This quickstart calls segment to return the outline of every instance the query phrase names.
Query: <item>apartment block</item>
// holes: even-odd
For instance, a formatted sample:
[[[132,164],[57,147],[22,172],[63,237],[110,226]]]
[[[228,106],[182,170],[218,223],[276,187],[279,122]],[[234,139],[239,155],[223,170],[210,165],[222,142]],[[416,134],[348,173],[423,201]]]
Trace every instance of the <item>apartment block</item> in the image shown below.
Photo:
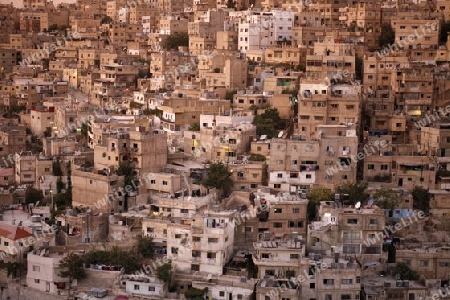
[[[112,166],[118,167],[121,162],[129,161],[133,167],[139,170],[140,174],[145,174],[149,172],[157,172],[166,166],[167,158],[167,136],[165,132],[160,130],[148,131],[142,131],[142,128],[138,127],[134,131],[122,132],[118,131],[104,132],[101,137],[101,143],[97,144],[94,149],[95,166],[98,168],[108,168]]]
[[[321,257],[328,258],[327,264],[336,263],[338,269],[340,263],[344,263],[343,269],[347,269],[347,263],[351,263],[351,268],[355,268],[357,264],[369,264],[375,262],[379,262],[381,258],[386,259],[387,255],[382,250],[385,221],[385,211],[375,206],[365,206],[360,209],[339,207],[336,202],[322,202],[318,210],[321,221],[317,221],[313,222],[308,231],[308,245],[309,253],[319,254]],[[372,243],[363,243],[371,239]]]
[[[302,81],[301,87],[299,91],[298,115],[298,127],[294,127],[294,131],[300,135],[311,138],[318,132],[317,125],[346,125],[358,127],[360,123],[361,99],[361,86],[357,85],[343,84],[336,84],[332,85],[319,81]]]
[[[72,173],[72,191],[73,205],[87,207],[106,213],[112,213],[122,211],[124,210],[126,206],[124,197],[123,186],[124,177],[109,173],[109,170],[96,170],[92,168],[73,168]]]
[[[167,231],[169,238],[167,242],[168,256],[177,272],[181,273],[190,274],[197,272],[215,275],[222,275],[224,265],[229,261],[233,254],[234,232],[234,227],[230,224],[236,213],[224,211],[220,212],[210,211],[206,211],[201,215],[196,215],[194,219],[184,222],[184,225],[178,224],[169,224]]]

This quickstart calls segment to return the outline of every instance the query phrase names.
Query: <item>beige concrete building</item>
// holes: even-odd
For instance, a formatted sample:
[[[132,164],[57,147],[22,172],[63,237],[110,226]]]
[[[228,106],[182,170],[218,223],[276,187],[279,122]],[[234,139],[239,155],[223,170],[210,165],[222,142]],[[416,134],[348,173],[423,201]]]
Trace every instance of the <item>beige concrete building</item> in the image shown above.
[[[155,130],[153,131],[139,131],[135,131],[113,133],[113,132],[102,134],[101,142],[96,145],[94,149],[94,156],[95,166],[100,169],[104,168],[108,168],[112,166],[117,167],[122,162],[129,161],[136,170],[139,170],[140,174],[144,174],[150,172],[159,172],[162,168],[166,166],[167,160],[167,135],[162,131]]]
[[[439,38],[440,23],[438,19],[431,19],[398,16],[391,19],[391,25],[395,33],[395,38],[397,46],[403,48],[413,48],[419,44],[423,47],[428,48],[433,47],[437,47]]]
[[[75,169],[75,166],[72,170],[72,191],[73,205],[87,207],[106,213],[112,213],[121,211],[125,209],[123,186],[124,180],[124,176],[118,176],[114,174],[110,174],[106,171],[82,168]]]
[[[46,132],[49,132],[51,135],[51,131],[53,127],[54,121],[54,108],[52,107],[53,108],[39,110],[35,109],[31,110],[31,131],[35,134],[39,136],[43,135],[45,131]]]
[[[231,258],[233,254],[234,234],[234,228],[231,224],[232,219],[234,218],[235,212],[224,211],[220,212],[210,211],[206,210],[203,214],[199,214],[195,215],[195,219],[189,220],[185,220],[183,225],[174,223],[168,225],[167,233],[168,237],[167,246],[167,256],[172,262],[175,272],[179,273],[190,274],[197,272],[201,272],[200,274],[222,275],[224,266]]]
[[[309,81],[307,80],[302,82],[299,92],[298,115],[298,123],[294,128],[294,132],[307,138],[313,138],[318,132],[317,125],[345,125],[358,127],[360,123],[360,114],[362,105],[361,100],[361,86],[348,84],[336,84],[332,85],[329,83],[321,81]]]
[[[75,280],[69,283],[69,278],[64,278],[58,275],[60,271],[59,265],[64,256],[49,249],[41,249],[35,250],[27,255],[27,262],[28,267],[26,281],[28,286],[39,291],[48,293],[54,295],[70,295],[69,287],[77,287],[77,281]]]
[[[220,161],[229,164],[238,160],[241,155],[247,154],[250,149],[250,144],[256,136],[256,127],[250,123],[253,116],[239,116],[223,117],[211,115],[201,115],[200,122],[200,132],[185,132],[184,139],[185,152],[207,161]]]
[[[338,208],[335,202],[321,202],[318,212],[321,221],[316,221],[312,223],[308,231],[308,245],[309,253],[318,254],[333,261],[336,256],[341,263],[345,261],[353,263],[353,267],[359,262],[362,264],[369,264],[375,262],[379,262],[381,258],[386,259],[387,255],[382,249],[384,233],[385,219],[385,211],[375,206],[369,207],[362,207],[360,210],[352,208]],[[324,227],[329,229],[324,231]],[[371,242],[366,242],[370,239]]]
[[[0,246],[0,254],[2,261],[9,262],[23,262],[23,257],[30,249],[25,249],[21,250],[24,244],[28,245],[28,238],[32,236],[32,234],[21,227],[1,222],[0,237],[1,241]]]
[[[289,239],[293,235],[297,235],[299,240],[306,240],[307,228],[306,222],[307,220],[307,205],[308,201],[306,197],[306,193],[280,193],[275,196],[268,193],[258,192],[257,191],[254,206],[262,212],[257,216],[259,219],[258,232],[269,232],[265,235],[270,235],[270,238],[285,240]]]

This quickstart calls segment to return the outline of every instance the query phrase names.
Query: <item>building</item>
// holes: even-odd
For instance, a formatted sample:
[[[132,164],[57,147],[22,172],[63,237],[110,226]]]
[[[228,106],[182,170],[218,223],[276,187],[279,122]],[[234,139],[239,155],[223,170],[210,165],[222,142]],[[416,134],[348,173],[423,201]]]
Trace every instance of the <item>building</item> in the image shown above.
[[[47,248],[40,249],[35,250],[27,255],[27,273],[26,282],[29,287],[42,292],[46,292],[53,295],[69,295],[70,291],[69,289],[77,286],[77,281],[75,278],[71,283],[69,278],[64,278],[58,275],[60,271],[59,265],[65,254],[56,253]]]

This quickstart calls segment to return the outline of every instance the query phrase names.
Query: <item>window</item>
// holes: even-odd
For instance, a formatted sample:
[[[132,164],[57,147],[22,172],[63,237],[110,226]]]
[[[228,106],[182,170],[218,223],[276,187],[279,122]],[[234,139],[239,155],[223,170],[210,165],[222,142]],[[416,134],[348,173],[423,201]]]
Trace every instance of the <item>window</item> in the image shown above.
[[[310,283],[310,289],[315,289],[315,283]]]
[[[207,254],[207,258],[210,259],[215,259],[216,257],[216,253],[208,252]]]
[[[341,283],[344,285],[351,284],[353,283],[353,280],[351,279],[342,279]]]
[[[147,233],[153,233],[154,232],[154,228],[148,227],[147,228]]]
[[[174,254],[178,254],[178,248],[174,247],[171,248],[171,253]]]
[[[326,285],[334,285],[334,279],[323,279],[323,284]]]
[[[367,169],[370,170],[375,170],[375,165],[373,164],[368,164],[368,165]]]
[[[450,262],[440,262],[439,265],[439,267],[450,267]]]
[[[277,223],[273,223],[273,227],[276,228],[282,228],[283,227],[281,222],[275,222]]]
[[[361,281],[360,276],[357,276],[356,279],[356,283],[360,283]]]
[[[225,292],[223,291],[219,291],[219,295],[220,297],[224,297],[225,296]]]
[[[40,266],[38,266],[34,265],[32,268],[33,271],[36,272],[40,272]]]
[[[290,259],[299,259],[299,254],[290,254]]]
[[[181,237],[181,234],[175,234],[175,238],[178,239],[182,238]]]
[[[34,279],[34,282],[37,284],[41,283],[40,282],[40,280],[38,279]]]
[[[200,242],[201,240],[201,238],[196,236],[195,236],[191,239],[193,239],[193,242]]]
[[[351,300],[351,295],[349,294],[345,294],[341,295],[341,300]]]
[[[168,185],[167,181],[162,181],[163,186],[164,185]]]
[[[352,219],[354,218],[351,219],[347,219],[347,224],[358,224],[358,219]]]
[[[388,170],[388,165],[386,164],[382,164],[381,166],[381,170]]]
[[[288,223],[288,227],[291,228],[302,228],[303,226],[303,221],[289,221]]]
[[[274,188],[277,189],[281,188],[281,184],[274,184]]]
[[[4,242],[4,246],[9,246],[9,242],[5,241]]]
[[[420,260],[420,266],[423,267],[427,267],[428,265],[428,260]]]
[[[134,290],[139,290],[140,289],[140,285],[136,284],[134,286]]]
[[[274,208],[274,213],[282,213],[282,209],[280,208]]]
[[[191,270],[194,271],[199,271],[200,270],[200,266],[197,264],[192,264],[191,266]]]
[[[218,238],[208,238],[208,243],[218,243]]]
[[[188,213],[188,209],[180,209],[180,212],[184,214],[187,214]]]
[[[297,213],[296,214],[300,213],[300,208],[293,208],[293,213]]]
[[[370,219],[369,222],[370,225],[376,225],[377,223],[377,219]]]
[[[153,286],[149,286],[148,289],[148,291],[152,291],[151,292],[155,291],[155,287]]]

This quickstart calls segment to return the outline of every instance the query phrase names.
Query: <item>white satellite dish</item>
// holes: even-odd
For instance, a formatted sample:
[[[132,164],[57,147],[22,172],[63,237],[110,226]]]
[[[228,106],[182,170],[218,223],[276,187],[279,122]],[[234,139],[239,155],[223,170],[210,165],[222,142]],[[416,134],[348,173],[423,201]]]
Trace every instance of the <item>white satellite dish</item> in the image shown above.
[[[280,131],[278,135],[278,138],[282,138],[283,134],[283,131]]]
[[[358,209],[361,207],[361,202],[358,202],[355,204],[355,208]]]

